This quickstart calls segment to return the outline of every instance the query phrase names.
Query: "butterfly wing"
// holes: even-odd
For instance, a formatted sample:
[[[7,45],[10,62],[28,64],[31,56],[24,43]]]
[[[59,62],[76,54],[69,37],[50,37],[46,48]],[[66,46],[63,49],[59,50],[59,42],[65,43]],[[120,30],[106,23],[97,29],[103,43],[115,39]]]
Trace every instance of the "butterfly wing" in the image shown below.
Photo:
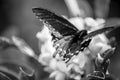
[[[76,39],[78,40],[74,42],[75,41],[72,41],[68,44],[70,45],[67,50],[68,51],[64,56],[65,60],[68,59],[66,62],[68,62],[74,55],[78,55],[80,51],[82,51],[87,47],[88,47],[91,41],[91,38],[99,34],[109,31],[114,29],[114,27],[108,27],[104,28],[97,30],[85,35],[82,33],[87,33],[83,30],[79,32],[81,33],[78,33],[80,37],[81,38]],[[73,40],[76,38],[71,39]]]
[[[76,49],[79,51],[83,51],[84,49],[84,48],[88,47],[89,43],[91,42],[91,38],[99,34],[109,31],[114,29],[114,27],[107,27],[105,28],[99,29],[88,34],[87,35],[87,31],[86,30],[82,30],[76,35],[78,36],[79,34],[79,38],[77,37],[73,38],[73,41],[71,41],[71,45],[70,50],[72,53],[76,51]],[[74,46],[78,46],[78,48],[76,47]]]
[[[113,30],[115,27],[104,27],[106,28],[99,29],[94,31],[83,37],[84,41],[85,40],[89,38],[91,38],[99,34],[109,31]]]
[[[48,24],[48,26],[47,26],[52,34],[55,36],[53,37],[62,38],[63,36],[67,36],[72,35],[79,31],[75,26],[74,28],[74,24],[73,26],[69,21],[65,19],[60,16],[59,16],[52,12],[42,8],[33,8],[32,11],[33,9],[33,14],[34,12],[38,19],[39,19],[45,23],[46,24]]]
[[[54,53],[53,57],[56,57],[56,55],[59,55],[60,59],[63,59],[61,60],[65,59],[64,55],[65,57],[65,54],[68,54],[67,51],[68,50],[72,40],[73,36],[67,36],[59,40],[54,43],[54,47],[56,48],[56,52]],[[64,60],[64,61],[65,61],[66,60]]]

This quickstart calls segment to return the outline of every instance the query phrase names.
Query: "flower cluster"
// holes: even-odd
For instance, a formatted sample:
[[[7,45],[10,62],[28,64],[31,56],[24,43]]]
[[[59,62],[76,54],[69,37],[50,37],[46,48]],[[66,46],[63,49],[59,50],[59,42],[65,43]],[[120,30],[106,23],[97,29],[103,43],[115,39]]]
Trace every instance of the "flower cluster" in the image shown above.
[[[53,58],[53,55],[55,51],[55,48],[53,46],[52,37],[49,32],[48,28],[45,26],[44,26],[42,31],[37,33],[37,37],[39,40],[39,45],[41,52],[41,53],[38,60],[39,60],[40,63],[45,66],[45,71],[48,71],[50,73],[50,77],[55,77],[55,80],[61,80],[72,79],[79,80],[84,77],[91,72],[92,68],[90,65],[91,64],[90,62],[100,53],[102,53],[107,50],[112,48],[109,44],[108,45],[109,41],[105,35],[104,33],[94,37],[93,38],[89,46],[84,51],[79,53],[78,55],[73,57],[68,63],[65,63],[64,61]],[[100,19],[94,20],[93,18],[89,17],[85,18],[85,19],[79,17],[73,18],[69,19],[69,21],[73,24],[80,30],[87,29],[89,33],[90,32],[104,27],[105,20],[104,19]],[[59,59],[59,56],[58,57]]]

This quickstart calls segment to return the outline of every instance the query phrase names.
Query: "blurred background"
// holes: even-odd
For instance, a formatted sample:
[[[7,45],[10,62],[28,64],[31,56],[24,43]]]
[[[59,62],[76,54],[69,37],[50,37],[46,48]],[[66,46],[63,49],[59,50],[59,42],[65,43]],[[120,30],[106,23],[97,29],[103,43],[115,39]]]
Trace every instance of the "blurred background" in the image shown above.
[[[0,36],[5,36],[9,38],[14,35],[18,36],[24,39],[32,48],[35,52],[37,56],[38,55],[40,54],[38,46],[38,41],[36,37],[36,33],[42,29],[42,23],[35,19],[35,17],[32,11],[32,8],[35,7],[42,7],[50,10],[56,13],[56,14],[68,16],[69,18],[73,16],[74,15],[70,14],[64,0],[0,0]],[[81,16],[85,17],[102,18],[104,18],[106,21],[105,26],[118,25],[120,25],[120,1],[118,0],[77,0],[79,5],[80,9],[84,10],[85,14]],[[20,52],[14,49],[8,49],[4,51],[0,51],[0,64],[2,64],[2,66],[6,66],[1,63],[7,62],[5,63],[8,63],[13,62],[23,66],[31,66],[31,67],[36,69],[39,75],[41,75],[40,78],[44,78],[43,73],[42,67],[41,65],[37,65],[36,67],[37,62],[33,60],[30,59],[26,56]],[[115,51],[115,54],[111,58],[111,62],[109,70],[110,72],[111,73],[120,78],[120,38],[120,27],[119,29],[112,31],[110,35],[108,35],[108,37],[113,36],[117,37],[116,38],[117,43],[117,47]],[[11,68],[12,69],[12,65],[9,65]],[[29,60],[31,60],[31,64],[30,62]],[[32,63],[33,61],[34,63],[34,64]],[[39,70],[38,68],[39,66]]]

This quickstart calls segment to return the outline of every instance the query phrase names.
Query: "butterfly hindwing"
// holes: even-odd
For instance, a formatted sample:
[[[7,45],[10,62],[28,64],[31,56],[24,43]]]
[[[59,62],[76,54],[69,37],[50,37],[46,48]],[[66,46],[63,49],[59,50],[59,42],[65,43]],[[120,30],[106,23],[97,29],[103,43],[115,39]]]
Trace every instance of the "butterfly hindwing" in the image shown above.
[[[93,37],[97,35],[105,32],[110,31],[114,29],[114,27],[104,27],[106,28],[99,29],[94,31],[83,37],[84,41],[85,40],[89,38]]]
[[[53,46],[56,48],[56,51],[53,56],[56,57],[57,54],[61,57],[65,55],[66,53],[67,55],[67,50],[68,50],[71,42],[73,38],[72,36],[67,36],[55,42]]]
[[[49,28],[52,34],[59,38],[64,37],[62,36],[67,36],[75,34],[78,30],[75,26],[74,28],[74,25],[73,25],[67,20],[60,16],[59,16],[52,12],[42,8],[33,8],[32,11],[33,9],[33,14],[34,12],[38,19],[39,19],[45,23],[46,24],[48,24],[48,28]]]

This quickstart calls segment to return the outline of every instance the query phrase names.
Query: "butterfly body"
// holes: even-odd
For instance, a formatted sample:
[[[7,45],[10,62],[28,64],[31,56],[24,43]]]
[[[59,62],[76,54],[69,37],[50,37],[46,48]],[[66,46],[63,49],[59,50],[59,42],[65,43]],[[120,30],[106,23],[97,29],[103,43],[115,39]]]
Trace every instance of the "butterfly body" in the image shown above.
[[[53,36],[54,46],[56,49],[56,51],[53,56],[54,56],[55,58],[58,53],[60,57],[66,62],[68,62],[74,55],[78,55],[79,52],[84,50],[87,46],[88,48],[89,43],[91,42],[91,38],[97,35],[97,34],[101,34],[102,33],[113,29],[115,27],[108,27],[94,31],[88,34],[87,31],[88,30],[83,30],[79,31],[74,25],[64,18],[60,16],[59,16],[52,12],[46,9],[40,8],[33,8],[33,13],[35,13],[36,17],[46,25],[50,31],[52,36]]]

